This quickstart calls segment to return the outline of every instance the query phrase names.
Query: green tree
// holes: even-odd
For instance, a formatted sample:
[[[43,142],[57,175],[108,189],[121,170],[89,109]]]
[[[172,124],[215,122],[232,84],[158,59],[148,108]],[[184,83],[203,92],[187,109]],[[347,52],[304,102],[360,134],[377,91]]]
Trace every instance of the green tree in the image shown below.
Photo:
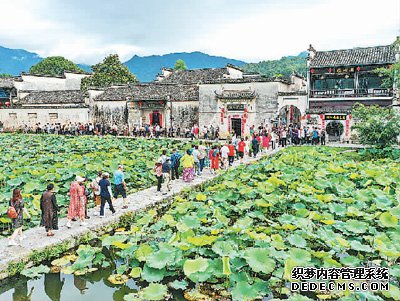
[[[178,59],[175,63],[174,68],[174,70],[186,70],[187,68],[186,64],[185,63],[182,59]]]
[[[378,74],[382,77],[382,82],[381,86],[382,88],[391,89],[393,88],[395,78],[398,84],[400,83],[400,62],[397,62],[388,68],[384,67],[375,69],[374,72]]]
[[[0,76],[0,78],[7,78],[14,77],[12,75],[5,73],[1,73]]]
[[[61,56],[54,56],[52,57],[48,57],[44,59],[35,65],[30,68],[29,72],[33,74],[40,74],[54,76],[60,76],[64,74],[64,71],[78,72],[82,72],[84,71],[74,63],[72,61],[68,60]]]
[[[126,66],[122,64],[117,54],[112,54],[104,58],[102,62],[92,66],[93,74],[83,79],[81,83],[81,89],[86,90],[91,87],[108,87],[113,85],[133,83],[138,81],[137,80],[134,74],[132,74]]]
[[[359,139],[362,144],[374,146],[378,148],[383,148],[388,147],[397,143],[397,137],[399,136],[400,120],[400,116],[393,109],[376,106],[365,106],[361,104],[356,104],[352,111],[352,113],[357,122],[352,128],[356,129],[358,133]]]

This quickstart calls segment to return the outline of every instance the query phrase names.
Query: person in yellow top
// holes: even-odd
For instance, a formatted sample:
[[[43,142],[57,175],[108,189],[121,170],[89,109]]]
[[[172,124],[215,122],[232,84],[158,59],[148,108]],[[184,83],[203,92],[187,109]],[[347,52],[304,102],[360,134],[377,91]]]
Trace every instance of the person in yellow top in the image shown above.
[[[193,180],[194,176],[194,158],[191,154],[190,148],[189,150],[187,150],[185,154],[181,159],[180,161],[182,165],[183,169],[183,181],[187,182],[191,182]]]

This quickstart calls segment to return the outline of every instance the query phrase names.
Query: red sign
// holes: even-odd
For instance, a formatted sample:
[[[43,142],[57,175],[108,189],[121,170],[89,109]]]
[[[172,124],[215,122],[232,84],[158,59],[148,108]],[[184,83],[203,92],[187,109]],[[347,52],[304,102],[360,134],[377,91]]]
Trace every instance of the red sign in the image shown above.
[[[350,120],[347,118],[345,122],[345,136],[348,137],[350,132]]]

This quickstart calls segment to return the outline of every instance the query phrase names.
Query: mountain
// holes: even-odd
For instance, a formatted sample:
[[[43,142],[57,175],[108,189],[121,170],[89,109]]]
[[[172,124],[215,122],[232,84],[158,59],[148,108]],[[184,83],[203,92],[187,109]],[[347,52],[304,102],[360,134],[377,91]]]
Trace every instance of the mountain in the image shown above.
[[[7,73],[5,74],[17,75],[21,72],[27,72],[31,66],[37,63],[43,59],[37,54],[21,49],[11,49],[0,46],[0,74]]]
[[[290,76],[293,72],[305,76],[306,74],[307,66],[306,61],[308,54],[305,50],[296,56],[289,56],[283,57],[278,60],[274,60],[262,61],[258,63],[252,63],[242,66],[242,69],[246,71],[258,72],[265,75],[269,77],[284,76]]]
[[[213,68],[218,68],[226,66],[228,63],[240,67],[247,63],[242,61],[219,56],[213,56],[200,52],[190,52],[192,53],[183,52],[181,53],[174,53],[163,55],[154,55],[141,57],[136,55],[124,63],[134,75],[135,74],[140,81],[145,82],[153,81],[158,73],[160,73],[162,67],[166,67],[173,68],[177,60],[181,59],[185,62],[188,69]]]

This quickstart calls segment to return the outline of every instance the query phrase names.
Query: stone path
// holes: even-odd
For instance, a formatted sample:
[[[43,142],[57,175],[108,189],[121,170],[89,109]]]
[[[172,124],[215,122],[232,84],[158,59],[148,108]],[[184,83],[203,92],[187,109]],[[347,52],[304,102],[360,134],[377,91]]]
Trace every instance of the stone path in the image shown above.
[[[80,237],[87,235],[119,221],[120,217],[129,212],[134,212],[145,208],[167,199],[173,195],[178,194],[184,189],[196,186],[212,179],[219,175],[212,175],[208,169],[203,172],[202,177],[197,177],[190,183],[184,183],[181,179],[172,181],[172,187],[171,192],[165,195],[157,194],[155,186],[138,192],[128,196],[129,204],[129,208],[124,210],[119,209],[122,207],[122,199],[118,199],[114,204],[117,210],[116,215],[112,216],[107,204],[105,210],[105,218],[100,218],[94,215],[94,209],[90,209],[88,214],[91,218],[87,220],[88,226],[80,226],[80,222],[73,222],[71,230],[66,227],[67,218],[63,218],[59,219],[59,226],[60,230],[55,231],[55,236],[51,237],[47,237],[43,227],[36,227],[23,232],[26,237],[18,246],[8,246],[8,238],[4,238],[0,240],[0,279],[4,279],[8,276],[6,270],[9,264],[28,260],[33,251],[41,252],[47,248],[58,245],[62,243],[68,243],[70,248],[75,247],[78,242]],[[262,158],[259,154],[256,159],[252,158],[245,158],[243,163],[249,163]],[[280,148],[269,151],[266,155],[272,155],[278,152]],[[233,167],[238,166],[240,161],[235,161]]]

